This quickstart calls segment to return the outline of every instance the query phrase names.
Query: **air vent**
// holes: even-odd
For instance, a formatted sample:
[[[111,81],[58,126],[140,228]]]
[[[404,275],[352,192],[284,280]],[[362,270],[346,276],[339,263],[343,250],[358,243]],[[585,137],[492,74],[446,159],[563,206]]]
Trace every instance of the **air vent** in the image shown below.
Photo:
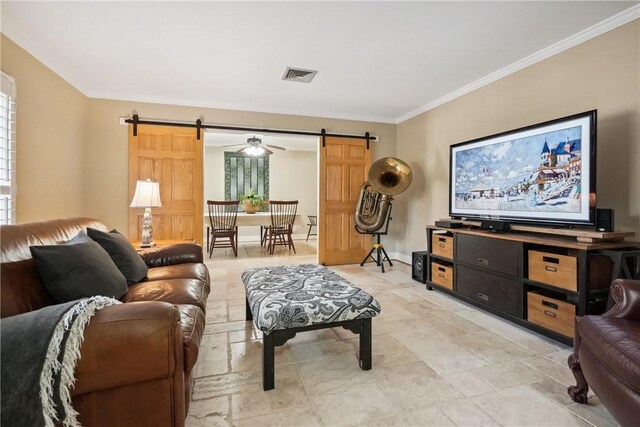
[[[318,71],[304,69],[287,67],[283,76],[282,79],[286,81],[293,81],[298,82],[309,83],[314,78]]]

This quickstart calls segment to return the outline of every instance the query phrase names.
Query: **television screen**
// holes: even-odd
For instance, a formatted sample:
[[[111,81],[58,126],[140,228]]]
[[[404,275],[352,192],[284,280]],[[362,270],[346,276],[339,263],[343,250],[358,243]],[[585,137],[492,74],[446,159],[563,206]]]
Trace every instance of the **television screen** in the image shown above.
[[[586,112],[450,146],[450,216],[456,218],[495,218],[528,222],[543,222],[577,224],[594,224],[595,177],[596,110]]]

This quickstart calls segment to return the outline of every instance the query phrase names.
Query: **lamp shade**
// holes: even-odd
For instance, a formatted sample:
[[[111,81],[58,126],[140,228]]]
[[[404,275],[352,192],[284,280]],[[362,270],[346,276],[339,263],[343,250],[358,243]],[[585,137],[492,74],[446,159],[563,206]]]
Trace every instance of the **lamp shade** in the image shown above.
[[[149,180],[144,181],[142,180],[138,180],[136,186],[135,192],[130,207],[135,208],[162,207],[161,199],[160,198],[159,183]]]

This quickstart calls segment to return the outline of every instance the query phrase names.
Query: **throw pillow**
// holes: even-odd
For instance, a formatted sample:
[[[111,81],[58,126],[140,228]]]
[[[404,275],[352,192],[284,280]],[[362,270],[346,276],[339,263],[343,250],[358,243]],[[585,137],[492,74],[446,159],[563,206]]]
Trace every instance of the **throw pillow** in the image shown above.
[[[119,299],[128,291],[126,279],[111,259],[109,255],[100,245],[89,238],[83,230],[76,237],[64,244],[40,246],[31,246],[30,250],[45,286],[57,302],[61,303],[87,297],[100,295]]]
[[[109,255],[115,264],[125,277],[129,285],[137,283],[141,281],[147,276],[148,268],[144,261],[127,238],[116,230],[113,230],[109,233],[90,228],[87,231],[88,236],[99,244]]]

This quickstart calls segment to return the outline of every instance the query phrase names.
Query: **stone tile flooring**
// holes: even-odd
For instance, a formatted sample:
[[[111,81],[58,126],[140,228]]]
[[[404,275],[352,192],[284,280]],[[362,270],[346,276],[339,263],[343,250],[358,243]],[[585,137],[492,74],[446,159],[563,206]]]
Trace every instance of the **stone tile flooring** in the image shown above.
[[[425,286],[411,280],[409,266],[397,262],[383,274],[372,263],[361,269],[357,264],[332,268],[345,278],[375,296],[382,305],[382,314],[373,320],[373,370],[361,371],[357,363],[358,337],[349,331],[340,329],[305,332],[276,350],[276,389],[264,393],[262,388],[260,332],[244,319],[244,288],[240,279],[241,272],[252,267],[315,262],[315,242],[296,241],[296,256],[279,247],[274,255],[269,255],[257,244],[244,244],[238,258],[229,255],[230,250],[216,249],[211,260],[207,259],[212,279],[212,291],[208,300],[206,329],[194,374],[195,380],[187,426],[268,426],[272,425],[311,426],[365,425],[370,426],[614,426],[616,422],[593,394],[588,405],[576,405],[566,395],[566,386],[574,383],[566,362],[570,348],[518,327],[439,292],[426,290]]]

